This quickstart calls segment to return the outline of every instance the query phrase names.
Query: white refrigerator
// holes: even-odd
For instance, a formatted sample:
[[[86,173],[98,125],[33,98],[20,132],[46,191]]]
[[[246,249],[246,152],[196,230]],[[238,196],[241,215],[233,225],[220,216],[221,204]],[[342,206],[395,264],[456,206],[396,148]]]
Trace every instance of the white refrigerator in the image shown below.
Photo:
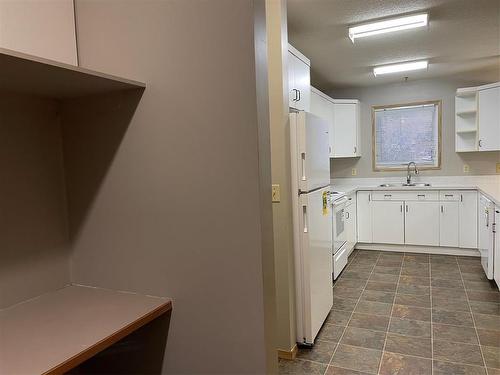
[[[295,280],[296,298],[297,343],[307,345],[312,345],[333,304],[332,275],[332,217],[330,196],[330,170],[328,124],[324,120],[309,113],[302,111],[290,114],[290,130],[291,168],[293,208]]]

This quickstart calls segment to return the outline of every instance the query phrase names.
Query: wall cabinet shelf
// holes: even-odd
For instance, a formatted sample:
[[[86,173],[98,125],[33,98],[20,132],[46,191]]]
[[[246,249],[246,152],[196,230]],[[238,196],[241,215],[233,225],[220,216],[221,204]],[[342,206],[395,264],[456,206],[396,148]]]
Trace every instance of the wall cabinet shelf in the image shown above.
[[[172,305],[169,299],[81,286],[70,286],[48,293],[28,301],[0,311],[0,340],[2,347],[0,354],[0,374],[60,374],[68,371],[148,323],[171,310]]]
[[[0,48],[0,90],[58,99],[78,97],[131,89],[143,89],[147,86],[144,83],[91,70],[14,51]]]

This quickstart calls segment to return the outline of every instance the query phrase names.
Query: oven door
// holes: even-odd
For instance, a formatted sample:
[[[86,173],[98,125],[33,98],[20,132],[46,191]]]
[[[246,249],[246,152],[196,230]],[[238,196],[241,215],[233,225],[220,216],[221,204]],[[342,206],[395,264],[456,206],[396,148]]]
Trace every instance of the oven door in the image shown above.
[[[333,203],[333,252],[334,254],[338,252],[346,242],[345,219],[345,210],[347,198],[341,198]]]

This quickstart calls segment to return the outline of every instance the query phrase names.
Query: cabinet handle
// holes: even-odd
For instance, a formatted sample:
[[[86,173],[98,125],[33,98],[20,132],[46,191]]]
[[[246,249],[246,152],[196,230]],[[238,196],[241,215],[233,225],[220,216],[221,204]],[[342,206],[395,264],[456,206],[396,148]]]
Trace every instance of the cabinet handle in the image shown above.
[[[482,140],[479,140],[478,142],[478,146],[481,147],[482,147]]]
[[[370,203],[371,199],[371,194],[369,194],[368,196],[368,200]]]
[[[441,207],[441,213],[444,213],[444,208],[442,204]]]
[[[463,202],[463,194],[461,194],[460,197],[460,201]]]
[[[403,212],[403,205],[400,205],[400,212]]]
[[[330,155],[332,153],[332,149],[330,145],[329,147],[329,151]]]
[[[351,218],[350,217],[350,216],[349,212],[345,212],[346,218],[347,219]]]
[[[301,99],[301,94],[300,90],[297,90],[298,94],[298,98],[297,101],[300,101]]]
[[[425,197],[425,194],[417,194],[417,197]]]
[[[357,152],[357,148],[358,147],[354,146],[354,154],[358,153]]]
[[[384,194],[384,197],[392,197],[392,194]]]
[[[303,231],[304,233],[308,233],[307,220],[307,206],[303,206]]]
[[[453,197],[453,194],[445,194],[445,197]]]
[[[489,210],[487,209],[485,210],[486,218],[486,227],[489,227]]]
[[[409,211],[409,209],[407,204],[405,207],[407,214]]]

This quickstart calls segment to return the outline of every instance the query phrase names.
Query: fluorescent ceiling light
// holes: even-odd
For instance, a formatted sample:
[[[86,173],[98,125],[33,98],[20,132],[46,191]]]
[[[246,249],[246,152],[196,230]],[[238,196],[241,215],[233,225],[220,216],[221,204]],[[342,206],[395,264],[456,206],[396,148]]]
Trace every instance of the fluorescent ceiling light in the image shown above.
[[[361,25],[349,28],[349,36],[353,43],[355,39],[374,35],[398,31],[408,29],[426,26],[428,23],[428,16],[427,12],[422,14],[419,14],[395,18],[385,20]]]
[[[376,67],[372,70],[375,76],[379,75],[386,74],[401,72],[416,70],[427,69],[428,65],[428,60],[423,60],[421,61],[417,61],[405,63],[387,65],[383,66]]]

